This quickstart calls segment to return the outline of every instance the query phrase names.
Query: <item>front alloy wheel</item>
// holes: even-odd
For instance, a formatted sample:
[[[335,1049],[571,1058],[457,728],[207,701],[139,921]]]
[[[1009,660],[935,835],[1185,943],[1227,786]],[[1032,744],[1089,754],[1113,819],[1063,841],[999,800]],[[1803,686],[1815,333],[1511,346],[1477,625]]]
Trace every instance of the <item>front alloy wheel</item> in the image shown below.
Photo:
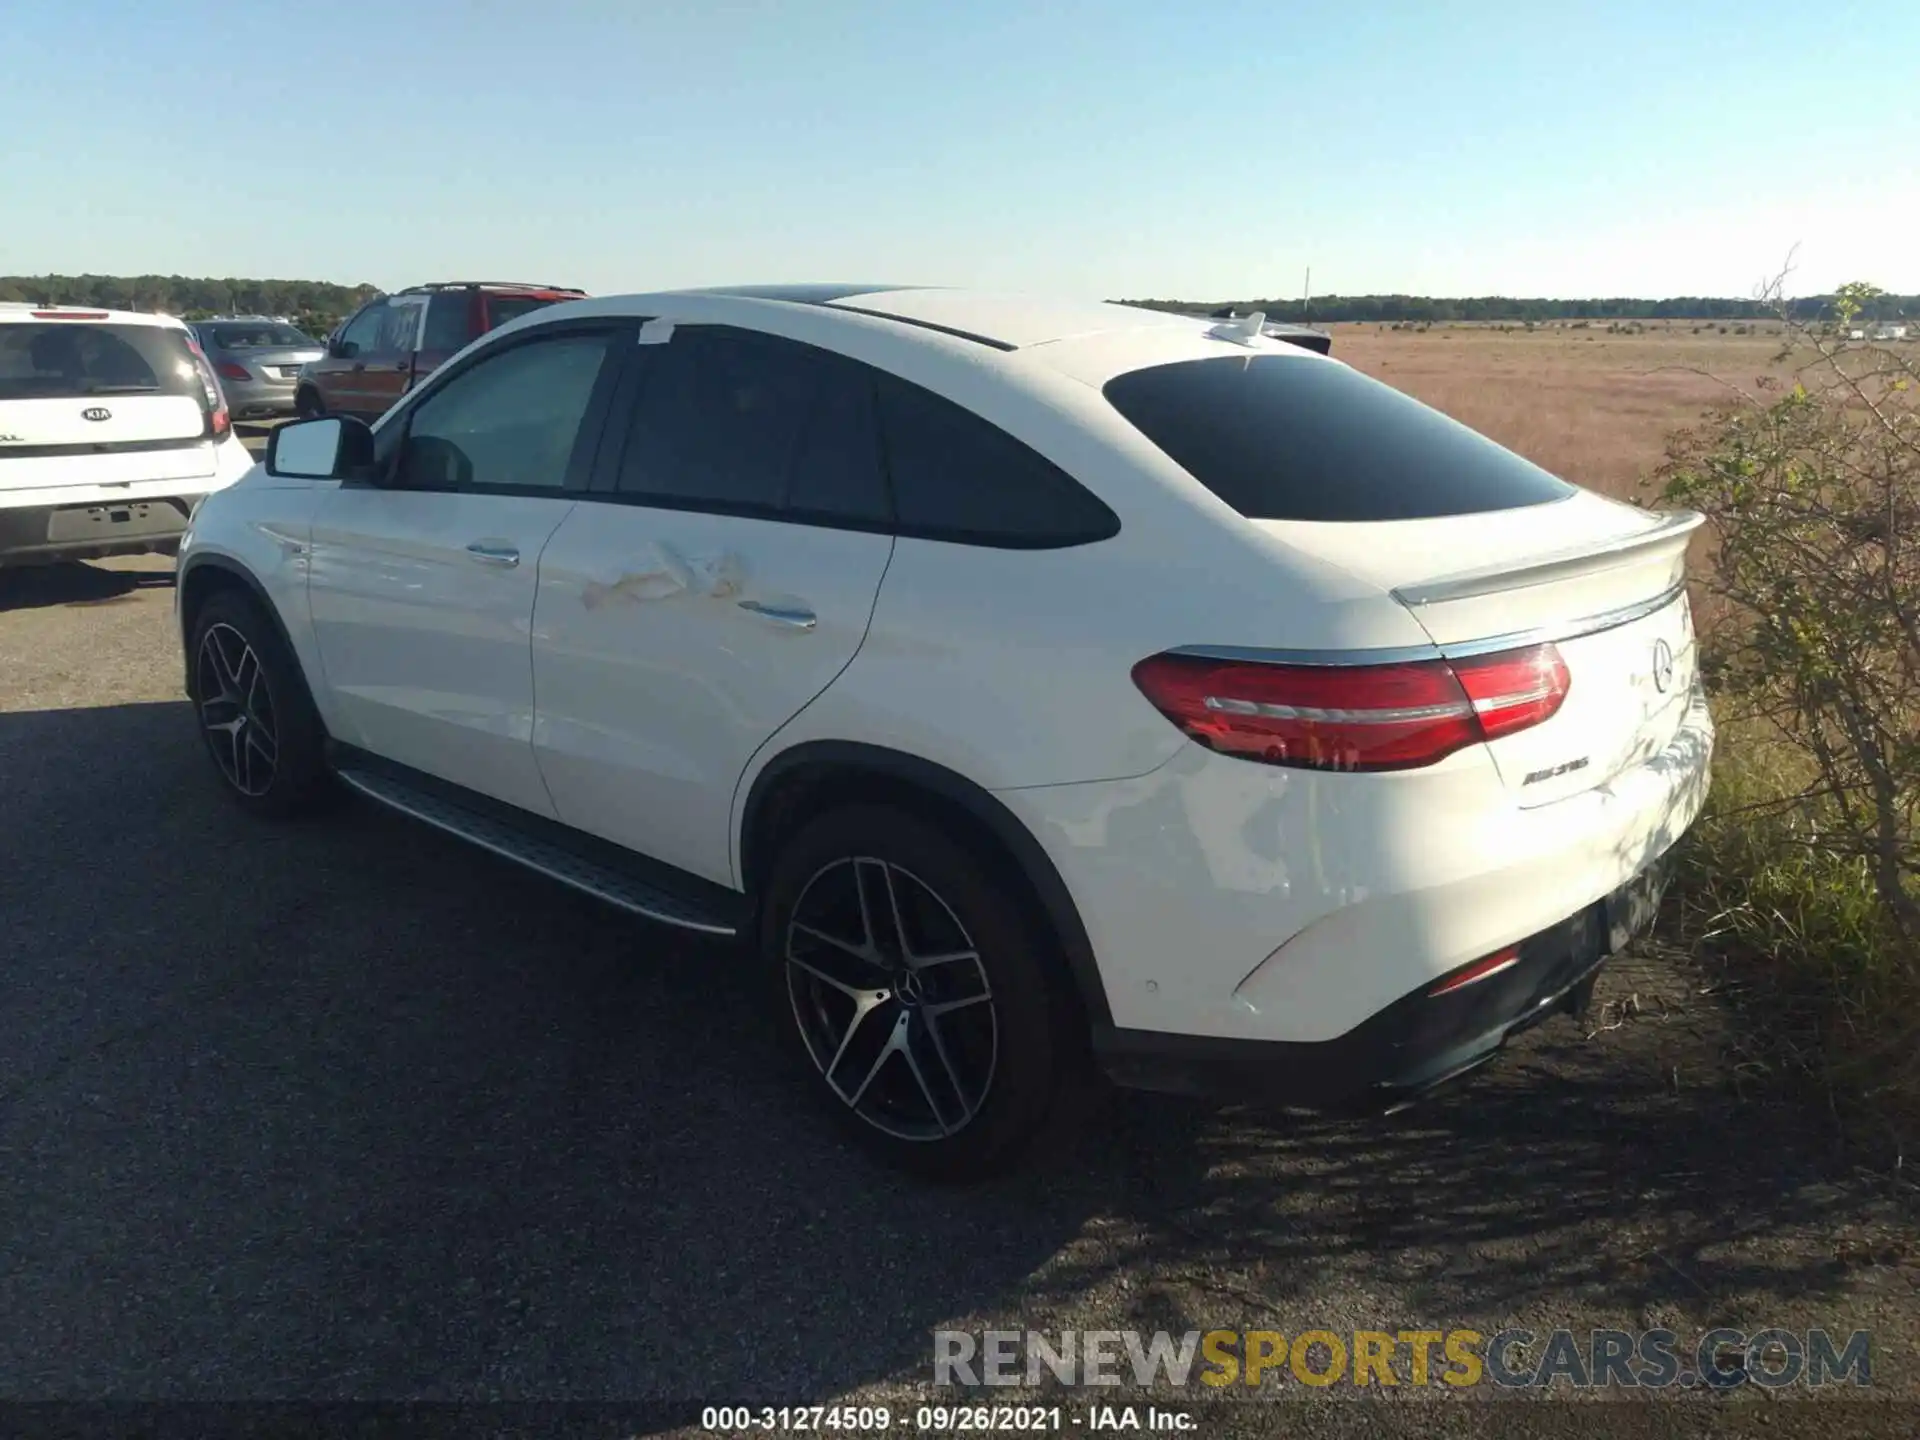
[[[328,793],[323,730],[296,660],[263,609],[249,596],[230,588],[211,595],[194,615],[189,644],[189,690],[201,736],[225,784],[224,791],[245,809],[264,815],[291,815],[312,806]]]
[[[827,864],[806,882],[788,920],[784,954],[789,1001],[807,1051],[831,1091],[861,1120],[899,1141],[929,1141],[955,1135],[976,1117],[992,1086],[997,1056],[998,1027],[991,984],[972,939],[948,904],[920,877],[881,858],[848,856]]]
[[[203,630],[196,662],[196,686],[201,720],[211,753],[227,781],[243,796],[257,798],[266,795],[274,782],[279,754],[278,732],[271,693],[266,684],[260,658],[244,636],[230,625],[216,622]]]

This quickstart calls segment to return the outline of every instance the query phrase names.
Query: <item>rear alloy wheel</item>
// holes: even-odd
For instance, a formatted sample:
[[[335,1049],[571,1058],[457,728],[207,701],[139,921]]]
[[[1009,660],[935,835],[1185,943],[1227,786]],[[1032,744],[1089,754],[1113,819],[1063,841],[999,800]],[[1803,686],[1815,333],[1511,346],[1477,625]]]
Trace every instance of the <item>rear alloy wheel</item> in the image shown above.
[[[821,1097],[857,1138],[898,1166],[941,1178],[973,1178],[996,1170],[1022,1152],[1048,1117],[1060,1078],[1055,997],[1049,992],[1047,941],[979,859],[913,815],[889,807],[861,806],[829,814],[805,827],[776,862],[763,921],[763,945],[777,978],[776,1008]]]
[[[264,815],[290,815],[313,804],[328,788],[323,749],[324,732],[293,656],[260,607],[250,598],[233,590],[212,595],[195,618],[192,640],[191,691],[202,738],[228,793],[243,807]]]
[[[954,1135],[973,1119],[991,1088],[998,1046],[992,989],[973,941],[950,907],[930,886],[905,869],[876,857],[848,857],[830,862],[808,879],[787,924],[785,965],[790,1004],[804,1044],[829,1089],[867,1124],[900,1140],[923,1141]]]

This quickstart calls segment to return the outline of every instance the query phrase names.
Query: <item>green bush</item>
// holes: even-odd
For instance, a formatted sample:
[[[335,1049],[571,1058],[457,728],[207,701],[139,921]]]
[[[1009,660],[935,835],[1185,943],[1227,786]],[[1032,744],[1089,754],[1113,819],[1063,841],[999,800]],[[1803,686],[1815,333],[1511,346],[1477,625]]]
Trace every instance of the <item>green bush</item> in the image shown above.
[[[1705,514],[1708,553],[1701,576],[1713,622],[1702,627],[1702,662],[1724,730],[1713,798],[1685,853],[1682,893],[1700,938],[1742,967],[1744,978],[1778,1002],[1763,1008],[1792,1062],[1819,1074],[1836,1101],[1871,1101],[1920,1120],[1920,846],[1920,408],[1913,362],[1887,347],[1840,343],[1790,325],[1790,344],[1802,351],[1802,384],[1749,396],[1676,440],[1662,474],[1664,500]],[[1853,285],[1836,302],[1841,331],[1878,293]]]

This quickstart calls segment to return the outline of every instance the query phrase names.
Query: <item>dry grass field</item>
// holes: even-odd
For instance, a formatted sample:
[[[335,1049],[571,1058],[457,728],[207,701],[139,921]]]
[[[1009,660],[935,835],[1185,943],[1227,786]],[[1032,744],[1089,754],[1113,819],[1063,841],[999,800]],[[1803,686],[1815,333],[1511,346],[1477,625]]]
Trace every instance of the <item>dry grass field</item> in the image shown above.
[[[1634,334],[1610,334],[1602,322],[1589,329],[1506,330],[1472,326],[1397,331],[1370,324],[1333,324],[1334,355],[1428,403],[1573,482],[1622,498],[1633,498],[1639,483],[1661,462],[1669,434],[1696,421],[1728,395],[1727,383],[1751,389],[1759,379],[1787,379],[1790,370],[1776,361],[1782,342],[1779,333],[1721,334],[1712,325],[1696,335],[1691,321]]]

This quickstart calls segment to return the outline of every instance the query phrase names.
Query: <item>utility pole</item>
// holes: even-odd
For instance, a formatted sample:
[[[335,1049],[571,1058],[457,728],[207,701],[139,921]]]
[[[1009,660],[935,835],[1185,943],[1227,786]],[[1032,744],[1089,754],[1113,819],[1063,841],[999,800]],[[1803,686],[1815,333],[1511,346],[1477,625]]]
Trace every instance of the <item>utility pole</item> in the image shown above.
[[[1311,267],[1307,266],[1303,285],[1302,322],[1306,323],[1308,319],[1308,307],[1311,285]]]

